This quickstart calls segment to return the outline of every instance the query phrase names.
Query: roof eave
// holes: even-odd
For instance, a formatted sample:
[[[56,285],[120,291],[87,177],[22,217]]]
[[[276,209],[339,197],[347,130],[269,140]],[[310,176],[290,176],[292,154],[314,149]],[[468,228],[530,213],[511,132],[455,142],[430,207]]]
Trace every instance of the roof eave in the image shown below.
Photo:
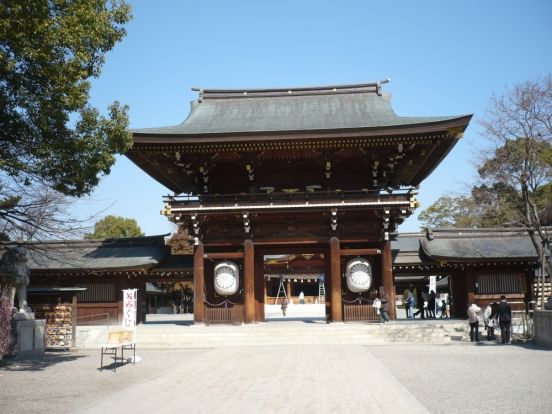
[[[227,132],[192,134],[132,131],[134,144],[139,144],[204,143],[206,139],[210,138],[210,142],[243,141],[259,140],[282,139],[293,139],[337,138],[343,136],[350,136],[381,137],[399,134],[414,134],[438,132],[452,130],[459,133],[463,133],[467,127],[473,115],[469,114],[442,120],[428,122],[372,127],[329,129],[294,130],[278,131],[265,131]]]

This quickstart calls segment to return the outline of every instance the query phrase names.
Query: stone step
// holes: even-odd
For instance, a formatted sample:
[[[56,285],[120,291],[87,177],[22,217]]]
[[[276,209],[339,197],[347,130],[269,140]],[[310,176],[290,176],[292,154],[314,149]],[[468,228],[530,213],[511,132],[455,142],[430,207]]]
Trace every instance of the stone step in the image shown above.
[[[405,342],[422,343],[445,343],[455,340],[465,339],[468,333],[466,323],[412,324],[392,323],[384,326],[377,324],[322,324],[312,325],[301,323],[239,325],[235,326],[180,326],[172,324],[164,325],[141,325],[137,327],[137,346],[143,348],[197,348],[231,346],[266,345],[308,345],[331,344],[367,344]],[[79,327],[77,334],[77,347],[82,348],[98,348],[106,342],[108,327]]]

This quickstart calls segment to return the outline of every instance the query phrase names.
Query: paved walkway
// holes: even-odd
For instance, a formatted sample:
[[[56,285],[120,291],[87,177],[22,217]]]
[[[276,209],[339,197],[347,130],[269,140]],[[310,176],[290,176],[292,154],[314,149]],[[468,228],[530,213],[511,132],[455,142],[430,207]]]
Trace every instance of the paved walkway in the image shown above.
[[[372,354],[365,346],[330,346],[314,347],[289,347],[221,348],[210,350],[191,360],[175,362],[171,369],[156,377],[113,394],[88,407],[84,412],[102,414],[120,411],[122,406],[131,406],[134,414],[158,412],[216,413],[303,413],[427,413],[426,409]]]
[[[135,365],[127,364],[114,371],[99,371],[100,356],[98,349],[75,352],[48,352],[42,359],[22,361],[0,361],[0,397],[2,414],[98,413],[107,414],[114,412],[149,413],[279,413],[404,413],[428,411],[435,414],[508,413],[552,413],[552,395],[550,391],[552,365],[552,351],[525,344],[505,346],[487,341],[479,344],[455,342],[445,345],[416,344],[284,346],[263,346],[152,350],[138,349],[143,361]]]

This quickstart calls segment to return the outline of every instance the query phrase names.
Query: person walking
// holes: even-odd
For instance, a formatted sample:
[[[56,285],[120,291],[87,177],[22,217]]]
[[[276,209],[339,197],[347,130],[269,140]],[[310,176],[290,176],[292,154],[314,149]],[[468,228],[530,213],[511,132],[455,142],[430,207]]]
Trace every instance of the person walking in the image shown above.
[[[417,295],[417,303],[418,311],[412,315],[415,316],[420,315],[421,320],[426,318],[425,314],[424,299],[424,293],[422,290],[418,290]]]
[[[479,342],[479,324],[478,313],[482,310],[475,304],[471,304],[467,310],[468,318],[470,326],[470,342]]]
[[[424,291],[422,291],[422,297],[423,307],[425,318],[428,318],[428,320],[430,316],[428,308],[429,298],[428,293]]]
[[[448,318],[447,306],[447,302],[445,298],[444,297],[441,301],[441,318]]]
[[[414,297],[412,292],[408,287],[404,292],[403,299],[404,297],[405,303],[406,317],[409,319],[413,318],[413,313]]]
[[[287,306],[288,308],[288,303],[287,299],[283,299],[281,305],[281,309],[284,317],[285,315],[286,317]]]
[[[501,300],[497,307],[498,319],[501,332],[501,340],[502,344],[506,344],[510,342],[511,328],[511,308],[504,295],[501,295]]]
[[[388,303],[389,301],[387,296],[383,291],[380,296],[380,303],[381,301],[380,309],[380,323],[384,324],[385,323],[389,323],[388,308]]]

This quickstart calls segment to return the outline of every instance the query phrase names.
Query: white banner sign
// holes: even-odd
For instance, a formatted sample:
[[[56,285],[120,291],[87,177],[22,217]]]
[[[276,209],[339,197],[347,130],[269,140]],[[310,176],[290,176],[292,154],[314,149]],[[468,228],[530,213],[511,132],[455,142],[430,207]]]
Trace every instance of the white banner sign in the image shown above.
[[[122,326],[126,328],[135,328],[136,324],[137,306],[137,293],[138,289],[129,289],[127,290],[123,290],[123,317]]]
[[[436,276],[430,276],[429,289],[429,293],[431,293],[433,291],[435,293],[437,289],[436,288]]]

